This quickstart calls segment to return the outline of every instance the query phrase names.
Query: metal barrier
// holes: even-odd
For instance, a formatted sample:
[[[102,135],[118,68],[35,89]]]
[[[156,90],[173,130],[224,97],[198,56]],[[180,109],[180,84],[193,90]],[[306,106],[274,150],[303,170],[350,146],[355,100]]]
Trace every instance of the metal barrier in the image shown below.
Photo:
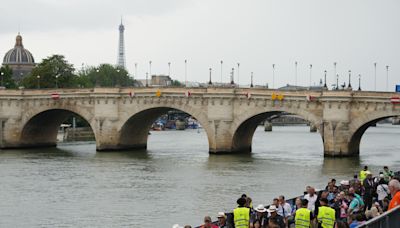
[[[387,212],[386,212],[379,216],[374,218],[359,226],[357,227],[360,228],[399,228],[400,226],[400,206],[397,207]]]

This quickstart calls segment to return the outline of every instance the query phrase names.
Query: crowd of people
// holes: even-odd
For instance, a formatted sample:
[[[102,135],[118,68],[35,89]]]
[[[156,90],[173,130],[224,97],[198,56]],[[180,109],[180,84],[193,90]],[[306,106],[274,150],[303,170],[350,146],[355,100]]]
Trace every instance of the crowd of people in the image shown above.
[[[316,191],[313,186],[307,186],[303,195],[295,199],[293,204],[288,203],[283,195],[273,199],[272,203],[268,206],[260,205],[253,207],[251,198],[244,194],[236,202],[238,207],[234,209],[232,213],[219,212],[217,215],[218,221],[213,223],[210,216],[204,216],[204,224],[199,228],[276,228],[299,227],[350,228],[356,227],[377,216],[400,205],[400,179],[386,166],[375,178],[366,165],[363,169],[350,180],[342,180],[338,186],[335,179],[331,179],[323,190]],[[178,224],[173,228],[181,228]],[[183,228],[192,228],[188,225]]]

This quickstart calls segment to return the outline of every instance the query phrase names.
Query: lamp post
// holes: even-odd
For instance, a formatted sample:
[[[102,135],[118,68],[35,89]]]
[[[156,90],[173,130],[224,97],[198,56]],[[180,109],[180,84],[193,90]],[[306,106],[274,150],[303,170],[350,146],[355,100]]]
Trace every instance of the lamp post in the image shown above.
[[[55,77],[55,83],[57,89],[58,87],[58,77],[61,75],[57,74]]]
[[[310,66],[310,74],[309,81],[309,85],[311,88],[312,78],[312,64],[308,65]]]
[[[325,69],[324,74],[324,89],[327,89],[326,76],[327,78],[327,72]]]
[[[237,82],[239,86],[239,71],[240,63],[237,63],[238,70],[237,71],[238,79]]]
[[[234,68],[233,67],[231,73],[231,77],[230,84],[233,85],[234,85]]]
[[[99,70],[100,69],[96,69],[96,76],[95,85],[96,87],[99,86],[98,84]]]
[[[212,72],[212,68],[209,68],[209,80],[208,84],[211,85],[212,85],[212,77],[211,79]]]
[[[359,76],[358,80],[359,78],[359,84],[358,91],[361,91],[361,74],[357,75]]]
[[[171,74],[171,62],[168,62],[168,76],[172,75]]]
[[[40,88],[40,75],[37,75],[37,84],[38,82],[37,87],[39,90]]]
[[[4,76],[4,72],[1,72],[1,87],[3,87],[4,83],[3,85],[4,78],[3,80]]]
[[[334,77],[337,76],[337,70],[336,65],[337,67],[337,62],[332,63],[334,64]],[[340,85],[336,84],[337,88],[338,88],[338,86]]]
[[[146,72],[146,87],[150,86],[148,84],[148,72]]]
[[[349,78],[348,89],[352,90],[350,89],[352,89],[351,82],[351,70],[348,71],[349,75]]]
[[[254,87],[253,82],[253,72],[251,72],[251,82],[250,87],[253,88]]]
[[[275,71],[275,64],[272,64],[272,71],[273,75],[272,82],[273,80],[272,85],[272,89],[276,87],[274,85]]]
[[[149,61],[149,72],[150,78],[152,76],[151,71],[151,67],[152,61]]]
[[[297,86],[297,69],[298,63],[299,62],[295,61],[295,86]]]
[[[220,81],[222,85],[222,79],[223,75],[222,77],[223,73],[223,60],[220,61],[221,69],[221,76],[220,74],[221,80]]]
[[[377,65],[377,62],[375,62],[374,65],[374,89],[376,92],[376,83],[377,73],[376,69]]]
[[[187,62],[186,58],[184,62],[185,64],[185,87],[187,87]]]
[[[139,64],[135,63],[134,66],[135,64],[135,77],[137,77],[137,65]]]
[[[389,70],[389,66],[387,64],[386,69],[386,91],[388,91],[388,76],[389,78],[388,74]]]

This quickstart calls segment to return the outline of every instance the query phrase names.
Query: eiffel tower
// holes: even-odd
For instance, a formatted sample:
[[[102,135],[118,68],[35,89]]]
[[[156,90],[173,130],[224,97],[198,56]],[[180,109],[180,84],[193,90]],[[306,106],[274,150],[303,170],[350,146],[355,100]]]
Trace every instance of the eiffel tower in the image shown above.
[[[120,67],[125,68],[125,55],[124,38],[124,31],[125,29],[123,24],[122,23],[122,17],[121,20],[121,24],[119,26],[119,45],[118,56],[117,65]]]

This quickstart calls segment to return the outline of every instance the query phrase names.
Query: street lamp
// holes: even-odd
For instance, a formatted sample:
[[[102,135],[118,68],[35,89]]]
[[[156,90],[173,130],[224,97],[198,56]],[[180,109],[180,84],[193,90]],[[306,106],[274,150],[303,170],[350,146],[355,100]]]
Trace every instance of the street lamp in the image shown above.
[[[338,78],[337,74],[337,70],[336,65],[337,67],[337,62],[332,63],[334,64],[334,76],[337,76]],[[338,83],[337,86],[338,88]]]
[[[40,75],[37,75],[37,81],[38,79],[37,83],[38,81],[37,88],[40,89]]]
[[[376,69],[377,65],[377,62],[375,62],[374,65],[374,89],[376,92],[376,83],[377,73]]]
[[[253,82],[253,72],[251,72],[251,82],[250,87],[253,88],[254,87]]]
[[[237,81],[239,86],[240,83],[239,82],[239,71],[240,63],[237,63],[238,69],[237,71],[238,79]],[[233,83],[233,79],[232,77],[232,81]],[[231,84],[233,84],[232,82]]]
[[[99,77],[99,71],[101,70],[97,69],[96,70],[96,75],[95,86],[98,87],[99,85],[98,79]]]
[[[168,72],[168,76],[170,76],[171,72],[171,62],[168,62],[168,69],[169,67]]]
[[[57,74],[55,77],[56,81],[55,79],[56,88],[58,88],[58,77],[61,75]]]
[[[221,81],[220,81],[222,85],[222,79],[223,75],[222,77],[223,73],[223,60],[220,61],[221,69],[221,73],[220,78],[221,76]]]
[[[295,86],[297,86],[297,69],[298,63],[299,62],[295,61]]]
[[[146,72],[146,87],[150,86],[148,84],[148,72]]]
[[[184,62],[185,64],[185,87],[187,87],[187,60],[186,58]]]
[[[312,64],[308,65],[310,66],[310,74],[309,81],[309,85],[311,88],[312,80]]]
[[[327,75],[327,71],[325,69],[324,74],[324,89],[327,89],[326,79]]]
[[[3,87],[3,84],[4,72],[1,72],[1,87]]]
[[[151,78],[151,67],[152,61],[149,61],[149,74]]]
[[[135,63],[134,62],[135,68],[135,77],[137,77],[137,65],[139,64]]]
[[[361,74],[357,75],[359,76],[359,84],[358,91],[361,91]]]
[[[389,67],[387,64],[386,69],[386,91],[388,91],[388,77]]]
[[[349,78],[348,89],[352,90],[350,89],[352,89],[351,82],[351,70],[348,71],[349,75]]]
[[[209,80],[208,84],[211,85],[212,85],[212,77],[211,79],[212,72],[212,68],[209,68]]]
[[[232,68],[231,75],[231,80],[230,81],[231,85],[234,85],[234,68]]]
[[[272,72],[273,70],[272,74],[273,72],[273,77],[272,88],[275,88],[274,84],[275,72],[275,64],[272,64],[272,69],[273,67]]]

